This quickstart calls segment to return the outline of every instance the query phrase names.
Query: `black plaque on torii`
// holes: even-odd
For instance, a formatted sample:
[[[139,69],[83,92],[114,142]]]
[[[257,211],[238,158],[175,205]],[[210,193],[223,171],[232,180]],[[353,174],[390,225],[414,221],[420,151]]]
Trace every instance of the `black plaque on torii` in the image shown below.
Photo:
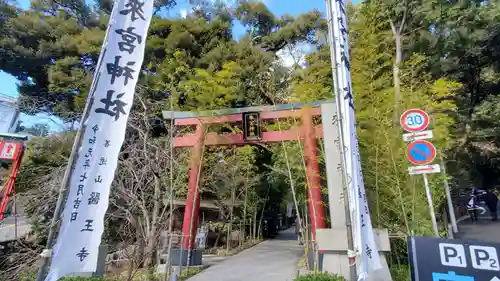
[[[242,114],[243,124],[243,137],[245,141],[252,141],[261,140],[262,138],[262,134],[260,118],[260,113],[258,112],[246,112]]]

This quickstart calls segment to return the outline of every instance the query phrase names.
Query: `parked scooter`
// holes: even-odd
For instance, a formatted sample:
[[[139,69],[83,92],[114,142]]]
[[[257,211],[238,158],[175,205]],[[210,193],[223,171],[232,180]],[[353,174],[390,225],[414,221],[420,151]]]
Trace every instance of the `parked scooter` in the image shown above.
[[[487,191],[476,188],[472,188],[472,190],[467,205],[467,209],[472,221],[478,221],[478,210],[480,213],[480,215],[482,215],[486,212],[485,208],[480,205],[484,206],[485,202],[483,197],[487,194]]]

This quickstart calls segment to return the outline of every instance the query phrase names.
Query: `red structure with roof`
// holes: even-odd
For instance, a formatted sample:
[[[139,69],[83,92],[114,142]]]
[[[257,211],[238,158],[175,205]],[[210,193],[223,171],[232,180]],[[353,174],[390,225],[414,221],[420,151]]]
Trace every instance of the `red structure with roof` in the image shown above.
[[[7,183],[0,189],[1,198],[0,203],[0,221],[2,221],[5,215],[8,205],[11,196],[15,194],[15,190],[14,183],[19,171],[24,150],[24,145],[20,142],[0,142],[0,160],[7,161],[13,161],[13,163]]]

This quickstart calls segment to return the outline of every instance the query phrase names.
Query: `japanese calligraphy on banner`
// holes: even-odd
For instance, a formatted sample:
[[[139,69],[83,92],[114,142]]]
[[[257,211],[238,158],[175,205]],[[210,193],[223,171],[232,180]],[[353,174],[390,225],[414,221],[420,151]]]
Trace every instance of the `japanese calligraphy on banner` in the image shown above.
[[[117,165],[118,157],[124,139],[128,117],[133,101],[135,89],[143,60],[146,38],[152,15],[153,0],[117,0],[114,5],[100,58],[98,64],[98,69],[93,82],[93,102],[87,119],[82,121],[85,125],[81,144],[71,176],[68,196],[62,216],[62,222],[57,242],[53,250],[51,266],[46,281],[55,281],[66,275],[84,272],[94,272],[97,266],[98,250],[104,228],[104,217],[108,207],[110,189]]]
[[[354,244],[356,252],[359,256],[358,263],[358,280],[363,280],[367,279],[371,272],[378,270],[382,268],[371,221],[366,195],[361,167],[357,134],[356,131],[356,122],[350,70],[349,45],[347,33],[347,19],[345,6],[343,0],[333,0],[327,9],[331,14],[332,21],[330,35],[334,47],[336,76],[336,86],[339,91],[335,94],[343,96],[343,102],[338,104],[338,108],[341,113],[342,119],[342,137],[344,144],[344,160],[349,194],[348,194],[350,205],[350,214],[353,226]]]

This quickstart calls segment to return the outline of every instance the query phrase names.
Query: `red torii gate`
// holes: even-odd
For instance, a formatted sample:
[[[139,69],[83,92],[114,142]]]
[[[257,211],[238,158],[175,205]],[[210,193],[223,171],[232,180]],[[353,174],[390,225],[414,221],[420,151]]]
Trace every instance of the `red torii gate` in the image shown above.
[[[306,175],[308,186],[308,207],[311,220],[312,230],[314,237],[317,228],[326,228],[325,212],[321,190],[321,182],[316,139],[323,137],[322,125],[313,125],[313,117],[321,114],[319,106],[323,101],[317,101],[312,103],[236,108],[199,112],[185,112],[163,111],[163,117],[168,120],[174,119],[175,126],[196,126],[196,132],[173,138],[173,148],[192,147],[192,156],[189,173],[188,189],[182,231],[185,238],[183,248],[189,251],[193,249],[198,223],[200,203],[199,183],[201,176],[197,174],[202,171],[201,161],[203,145],[213,146],[222,145],[245,145],[255,143],[265,143],[287,141],[296,141],[299,136],[304,146],[304,153],[306,165]],[[236,123],[243,121],[243,114],[258,113],[261,119],[257,121],[274,120],[292,117],[301,119],[301,128],[294,127],[288,130],[263,132],[261,136],[254,140],[245,139],[243,134],[226,134],[206,133],[207,124]]]

